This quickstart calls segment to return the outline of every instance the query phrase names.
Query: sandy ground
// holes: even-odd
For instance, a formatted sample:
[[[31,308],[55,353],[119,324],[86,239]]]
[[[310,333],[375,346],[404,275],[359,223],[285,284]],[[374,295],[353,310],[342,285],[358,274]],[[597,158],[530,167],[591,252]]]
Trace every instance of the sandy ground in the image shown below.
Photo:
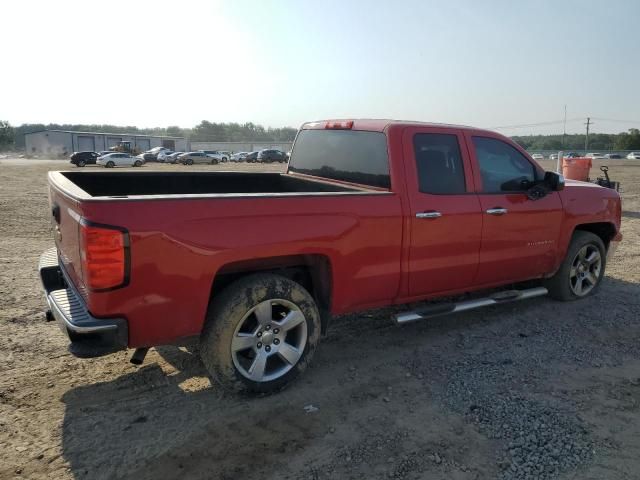
[[[250,398],[223,393],[211,384],[193,346],[153,348],[140,368],[128,363],[129,351],[93,360],[77,360],[66,351],[67,341],[53,323],[44,322],[44,302],[36,272],[38,255],[52,244],[47,205],[46,171],[67,168],[66,162],[0,160],[0,449],[0,478],[58,479],[157,478],[283,479],[376,478],[480,479],[493,478],[640,479],[640,161],[610,161],[612,177],[623,182],[624,240],[598,296],[574,303],[560,303],[542,298],[400,327],[391,324],[387,310],[337,319],[318,349],[313,365],[299,381],[277,396]],[[557,462],[531,454],[533,468],[514,464],[521,437],[545,448],[537,434],[558,446]],[[569,469],[563,462],[565,455],[576,459]],[[145,166],[149,168],[186,168],[179,166]],[[307,413],[310,404],[318,410]]]

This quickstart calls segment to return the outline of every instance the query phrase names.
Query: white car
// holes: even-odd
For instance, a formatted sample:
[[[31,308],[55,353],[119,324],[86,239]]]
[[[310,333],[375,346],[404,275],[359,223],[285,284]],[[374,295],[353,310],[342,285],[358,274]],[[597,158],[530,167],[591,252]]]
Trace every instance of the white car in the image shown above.
[[[532,158],[537,161],[544,160],[544,156],[543,155],[538,153],[535,153],[531,155]]]
[[[586,156],[587,158],[596,159],[604,159],[606,158],[603,154],[599,153],[587,153]]]
[[[231,160],[233,161],[240,162],[245,161],[245,157],[247,156],[249,152],[238,152],[231,155]]]
[[[224,162],[228,161],[228,155],[226,155],[222,152],[216,151],[209,151],[201,150],[201,152],[202,152],[210,158],[216,159],[219,162]]]
[[[558,154],[556,153],[554,153],[549,155],[549,160],[556,160],[557,162],[558,158]]]
[[[170,163],[172,164],[179,163],[178,157],[184,153],[185,152],[179,151],[166,156],[165,161],[165,163]]]
[[[109,153],[111,154],[104,155],[97,158],[96,163],[97,165],[101,165],[107,168],[112,168],[116,166],[130,166],[139,167],[144,164],[144,160],[141,158],[132,156],[127,153]]]
[[[168,157],[174,153],[176,153],[171,150],[161,150],[157,155],[157,161],[160,162],[167,162]]]
[[[638,152],[630,152],[626,157],[627,159],[636,160],[640,160],[640,153]]]

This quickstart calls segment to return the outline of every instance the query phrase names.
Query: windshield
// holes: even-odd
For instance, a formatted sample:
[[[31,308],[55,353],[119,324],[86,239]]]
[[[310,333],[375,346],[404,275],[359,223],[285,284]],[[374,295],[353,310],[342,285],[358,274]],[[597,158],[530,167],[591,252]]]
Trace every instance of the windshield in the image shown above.
[[[293,172],[302,173],[337,180],[352,182],[377,187],[390,188],[390,179],[386,137],[384,133],[378,132],[343,130],[301,130],[297,137],[291,155],[289,170]]]

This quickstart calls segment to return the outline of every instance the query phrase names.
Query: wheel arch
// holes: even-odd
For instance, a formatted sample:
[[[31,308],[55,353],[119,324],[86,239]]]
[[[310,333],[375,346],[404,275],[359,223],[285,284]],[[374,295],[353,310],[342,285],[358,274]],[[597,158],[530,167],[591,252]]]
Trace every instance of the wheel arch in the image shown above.
[[[322,254],[302,254],[295,255],[253,259],[238,261],[223,265],[216,273],[212,280],[210,299],[218,295],[227,287],[240,278],[257,273],[273,273],[290,279],[302,285],[314,298],[321,316],[321,326],[322,334],[326,333],[330,319],[333,281],[332,276],[332,268],[330,258]]]
[[[611,240],[616,236],[617,230],[614,224],[610,222],[597,222],[593,223],[589,223],[579,224],[574,228],[574,233],[577,231],[584,231],[592,233],[598,236],[602,240],[604,244],[606,249],[608,250]]]

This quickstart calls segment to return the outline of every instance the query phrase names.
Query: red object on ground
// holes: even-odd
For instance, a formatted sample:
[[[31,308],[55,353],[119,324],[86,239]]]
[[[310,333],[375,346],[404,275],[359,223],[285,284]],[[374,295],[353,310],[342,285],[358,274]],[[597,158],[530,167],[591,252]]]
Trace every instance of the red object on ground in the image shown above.
[[[592,159],[587,157],[577,157],[575,158],[564,158],[562,168],[564,178],[569,179],[583,181],[588,181],[590,170],[592,166]]]

